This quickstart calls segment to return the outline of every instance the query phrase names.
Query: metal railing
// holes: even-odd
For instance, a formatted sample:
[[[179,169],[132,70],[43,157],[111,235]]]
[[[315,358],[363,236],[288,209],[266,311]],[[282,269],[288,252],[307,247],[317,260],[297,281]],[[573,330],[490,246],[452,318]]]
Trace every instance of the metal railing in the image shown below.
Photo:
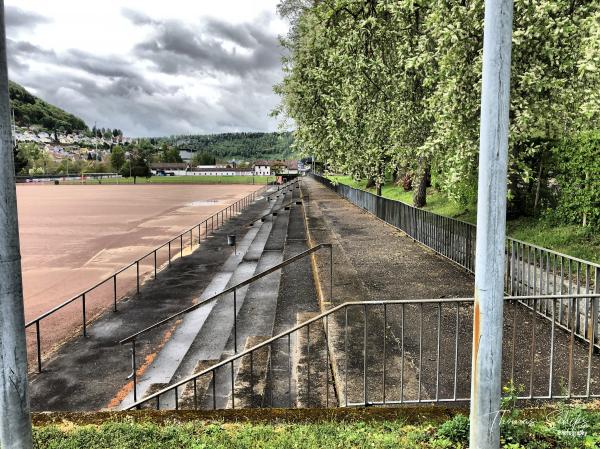
[[[86,300],[94,290],[111,283],[112,287],[112,302],[113,312],[117,311],[119,299],[127,295],[117,296],[118,276],[135,266],[136,294],[140,294],[141,279],[140,264],[152,256],[153,272],[153,279],[157,278],[159,265],[157,261],[157,255],[163,248],[168,248],[168,264],[171,265],[173,258],[178,256],[183,258],[184,244],[184,237],[188,246],[187,238],[189,234],[189,246],[192,250],[197,229],[197,244],[199,245],[202,239],[202,233],[204,229],[204,239],[208,238],[210,230],[211,233],[233,215],[240,212],[254,202],[258,196],[262,195],[266,190],[266,186],[244,197],[176,236],[120,269],[91,287],[81,292],[30,321],[26,324],[26,328],[35,327],[36,356],[38,372],[42,373],[42,345],[41,322],[67,306],[77,301],[81,301],[82,323],[82,333],[85,338],[88,334],[87,329],[88,319],[86,307]],[[172,249],[173,243],[179,244],[179,251],[175,251],[174,256]]]
[[[381,197],[371,193],[342,184],[337,184],[320,175],[312,174],[312,177],[347,200],[407,234],[407,235],[472,273],[475,267],[476,229],[474,224],[443,216],[394,200]],[[505,291],[510,295],[600,293],[600,265],[507,237],[506,246],[506,264]],[[585,313],[591,306],[586,302],[579,302],[574,307],[576,317],[573,321],[575,327],[575,335],[585,341],[589,340],[585,318]],[[570,332],[571,310],[567,308],[555,317],[560,328]],[[538,310],[545,317],[551,319],[546,310]],[[596,335],[595,344],[600,345],[600,336]]]
[[[322,243],[312,247],[301,253],[289,258],[274,266],[218,293],[210,297],[180,311],[141,330],[125,338],[120,341],[120,345],[131,344],[131,359],[132,373],[130,376],[133,382],[133,391],[134,401],[137,401],[137,375],[136,348],[136,340],[143,335],[160,327],[211,302],[212,302],[223,296],[232,294],[233,341],[234,343],[234,352],[238,354],[237,337],[237,291],[246,286],[312,254],[322,249],[328,248],[330,261],[330,294],[332,294],[333,288],[333,245],[329,243]]]
[[[473,298],[434,299],[360,302],[344,303],[136,402],[130,408],[151,406],[161,409],[161,403],[170,402],[176,408],[233,408],[237,406],[268,407],[355,406],[469,402],[470,388]],[[541,319],[533,309],[524,314],[520,301],[541,303],[557,313],[561,302],[566,303],[589,299],[596,305],[600,294],[566,295],[511,296],[505,298],[505,306],[502,383],[515,385],[518,398],[524,400],[573,399],[594,399],[600,397],[600,356],[592,345],[555,331],[557,321]],[[589,333],[598,333],[598,323],[592,310],[589,316]],[[272,392],[279,387],[279,394]]]

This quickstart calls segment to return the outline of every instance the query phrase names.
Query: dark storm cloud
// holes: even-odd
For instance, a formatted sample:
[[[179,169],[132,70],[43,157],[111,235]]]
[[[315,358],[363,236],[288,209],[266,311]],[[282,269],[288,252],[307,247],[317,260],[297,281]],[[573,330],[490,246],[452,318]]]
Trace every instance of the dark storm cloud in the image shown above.
[[[243,77],[255,76],[279,67],[282,53],[277,34],[273,33],[269,34],[264,31],[266,27],[264,23],[249,23],[235,25],[212,19],[206,20],[196,27],[177,21],[152,21],[147,17],[128,10],[125,14],[134,24],[154,24],[155,31],[150,39],[137,45],[134,52],[138,57],[151,61],[161,71],[169,74],[184,73],[223,73]],[[230,49],[232,44],[243,49],[240,53],[234,48]]]
[[[5,8],[5,24],[8,29],[15,28],[32,28],[39,24],[52,22],[48,18],[34,12],[26,11],[13,6],[7,5]]]
[[[122,128],[129,136],[156,136],[183,133],[202,133],[268,130],[274,129],[274,121],[267,116],[279,101],[271,87],[281,79],[280,61],[281,51],[276,34],[269,31],[274,16],[264,16],[256,22],[236,25],[213,19],[205,20],[196,26],[182,21],[157,20],[135,10],[123,9],[122,14],[135,26],[146,27],[149,38],[135,45],[131,52],[114,56],[93,53],[78,49],[51,50],[27,41],[26,34],[13,32],[7,41],[10,76],[43,99],[83,118],[89,126],[94,125]],[[43,17],[30,14],[16,14],[12,11],[13,23],[34,25],[46,21]],[[203,99],[195,89],[186,90],[190,76],[199,78],[200,83],[206,82],[211,96]]]

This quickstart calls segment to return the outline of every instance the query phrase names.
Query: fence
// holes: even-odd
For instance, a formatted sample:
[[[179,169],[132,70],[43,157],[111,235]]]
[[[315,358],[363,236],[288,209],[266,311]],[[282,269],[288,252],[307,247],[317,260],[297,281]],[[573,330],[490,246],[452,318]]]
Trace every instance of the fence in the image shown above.
[[[368,192],[342,184],[335,184],[327,178],[313,174],[313,178],[352,203],[402,231],[415,240],[425,245],[444,257],[473,273],[475,268],[476,226],[472,224],[413,207],[402,202],[381,197]],[[506,243],[506,266],[505,289],[508,294],[519,296],[532,295],[600,293],[600,265],[556,252],[508,237]],[[592,339],[596,347],[600,349],[600,338],[598,330],[598,316],[591,317],[590,309],[599,310],[598,299],[592,300],[588,297],[572,303],[560,303],[553,317],[546,303],[535,303],[536,311],[545,318],[554,321],[558,327],[588,342]],[[591,318],[595,328],[593,339],[588,325]],[[522,302],[528,307],[534,307],[533,302]]]
[[[138,407],[207,409],[246,407],[312,407],[386,405],[429,403],[469,402],[473,306],[473,298],[353,302],[342,304],[155,393],[134,404],[130,408]],[[591,344],[587,345],[571,337],[568,341],[555,333],[556,321],[547,322],[531,309],[527,315],[522,313],[521,301],[540,303],[549,309],[557,309],[559,302],[572,303],[589,297],[597,299],[600,295],[505,297],[505,306],[502,383],[506,385],[512,382],[520,399],[591,399],[600,397],[600,359]]]
[[[231,216],[243,210],[255,201],[257,197],[261,195],[266,191],[266,187],[262,187],[190,228],[125,266],[89,288],[81,292],[25,324],[26,329],[33,328],[35,333],[36,360],[38,372],[42,373],[42,335],[41,322],[55,315],[73,303],[79,302],[81,307],[80,311],[82,319],[82,336],[87,337],[87,326],[89,321],[88,308],[91,294],[99,292],[104,294],[98,299],[105,302],[107,290],[111,290],[109,294],[111,298],[113,311],[118,311],[118,300],[129,293],[128,291],[122,295],[118,295],[118,280],[132,275],[128,272],[135,267],[135,293],[140,294],[141,278],[144,273],[140,273],[140,266],[145,263],[150,264],[154,280],[158,275],[158,270],[161,265],[158,260],[161,250],[167,251],[167,261],[170,266],[173,259],[178,256],[183,258],[184,248],[188,246],[192,251],[195,241],[199,246],[203,235],[205,239]],[[48,342],[49,345],[55,345],[57,342]],[[172,250],[175,244],[175,251]]]

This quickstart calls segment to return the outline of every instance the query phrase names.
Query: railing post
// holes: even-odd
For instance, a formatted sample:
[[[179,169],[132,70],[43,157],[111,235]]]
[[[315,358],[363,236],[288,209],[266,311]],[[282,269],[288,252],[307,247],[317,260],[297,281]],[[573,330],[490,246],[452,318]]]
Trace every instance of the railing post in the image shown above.
[[[82,295],[82,311],[83,331],[83,336],[87,338],[86,318],[86,295],[84,292]]]
[[[132,356],[131,360],[132,364],[132,373],[133,387],[133,391],[134,403],[137,402],[137,382],[136,361],[136,341],[134,338],[132,341]]]
[[[157,252],[155,249],[154,251],[153,257],[154,261],[154,279],[158,278],[157,277]]]
[[[330,244],[330,296],[329,300],[332,304],[333,302],[333,244]]]
[[[237,298],[236,289],[234,289],[233,292],[233,309],[234,331],[234,350],[237,355],[238,350],[237,347]]]
[[[41,348],[41,342],[40,323],[38,319],[35,323],[36,331],[37,353],[38,374],[42,372]]]
[[[113,311],[116,312],[117,312],[117,282],[116,275],[117,274],[113,275]]]
[[[136,276],[137,292],[138,296],[140,293],[140,278],[139,265],[139,261],[140,260],[136,261]]]

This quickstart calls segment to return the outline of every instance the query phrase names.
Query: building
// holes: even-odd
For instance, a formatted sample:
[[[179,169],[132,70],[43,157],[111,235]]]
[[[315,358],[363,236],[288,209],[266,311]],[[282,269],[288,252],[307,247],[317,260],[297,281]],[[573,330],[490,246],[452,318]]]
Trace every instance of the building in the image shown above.
[[[285,161],[283,160],[257,160],[253,165],[254,174],[257,176],[268,176],[284,174],[298,174],[298,162],[290,160]]]

